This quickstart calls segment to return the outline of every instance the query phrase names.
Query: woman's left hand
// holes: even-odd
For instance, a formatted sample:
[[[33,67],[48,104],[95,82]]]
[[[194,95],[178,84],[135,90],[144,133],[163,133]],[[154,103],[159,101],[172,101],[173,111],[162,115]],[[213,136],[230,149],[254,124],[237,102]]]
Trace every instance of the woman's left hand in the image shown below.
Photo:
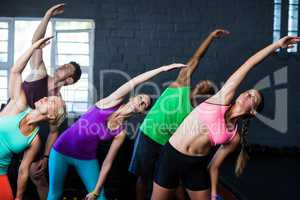
[[[87,194],[85,198],[85,200],[96,200],[97,198],[94,193],[90,192],[92,193]]]
[[[293,48],[295,44],[299,43],[300,41],[300,37],[296,36],[286,36],[277,41],[277,43],[280,49],[281,48]]]
[[[51,37],[46,37],[39,40],[34,43],[33,43],[32,47],[35,49],[41,49],[48,45],[49,43],[50,45],[50,40],[55,36],[49,36]]]

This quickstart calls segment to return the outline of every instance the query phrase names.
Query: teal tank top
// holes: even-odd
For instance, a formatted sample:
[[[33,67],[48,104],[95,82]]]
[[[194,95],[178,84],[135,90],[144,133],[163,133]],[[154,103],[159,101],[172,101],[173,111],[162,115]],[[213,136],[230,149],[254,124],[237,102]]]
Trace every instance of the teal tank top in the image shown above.
[[[7,170],[10,164],[13,153],[20,153],[30,146],[31,143],[37,134],[38,132],[38,128],[35,129],[30,135],[26,136],[20,131],[19,125],[21,121],[31,110],[30,108],[29,108],[24,111],[16,115],[8,116],[0,116],[0,175],[7,174]]]

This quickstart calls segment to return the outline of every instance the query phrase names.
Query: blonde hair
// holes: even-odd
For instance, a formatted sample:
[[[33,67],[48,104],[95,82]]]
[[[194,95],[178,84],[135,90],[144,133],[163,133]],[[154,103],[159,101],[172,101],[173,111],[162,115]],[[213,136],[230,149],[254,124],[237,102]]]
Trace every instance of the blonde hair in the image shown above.
[[[65,103],[61,98],[62,106],[60,106],[56,113],[56,118],[50,121],[49,123],[57,127],[59,127],[63,122],[66,117],[66,105]]]

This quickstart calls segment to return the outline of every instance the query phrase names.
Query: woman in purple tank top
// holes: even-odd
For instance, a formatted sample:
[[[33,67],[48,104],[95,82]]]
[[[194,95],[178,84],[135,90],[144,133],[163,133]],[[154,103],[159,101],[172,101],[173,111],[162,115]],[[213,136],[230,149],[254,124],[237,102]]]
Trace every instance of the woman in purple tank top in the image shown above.
[[[162,72],[177,68],[186,67],[182,64],[173,64],[161,67],[142,74],[134,78],[120,87],[109,96],[99,101],[93,106],[78,120],[59,137],[51,150],[49,162],[49,187],[48,200],[56,200],[60,199],[63,192],[63,185],[65,176],[70,165],[75,167],[86,188],[89,193],[85,198],[89,200],[100,199],[105,199],[103,188],[104,182],[120,147],[124,141],[126,136],[126,132],[123,127],[124,120],[136,113],[144,112],[150,106],[150,97],[144,94],[137,95],[124,104],[122,103],[126,95],[130,93],[136,86],[146,81]],[[108,140],[113,140],[107,155],[100,170],[96,155],[97,146],[102,141]]]

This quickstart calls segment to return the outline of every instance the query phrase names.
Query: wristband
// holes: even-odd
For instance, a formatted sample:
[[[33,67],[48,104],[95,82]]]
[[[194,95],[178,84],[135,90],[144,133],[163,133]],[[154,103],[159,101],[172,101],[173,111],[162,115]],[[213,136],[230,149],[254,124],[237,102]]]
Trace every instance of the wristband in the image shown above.
[[[45,158],[49,159],[49,155],[43,155],[43,158]]]
[[[99,194],[94,191],[93,190],[92,195],[94,195],[95,198],[99,197]]]

